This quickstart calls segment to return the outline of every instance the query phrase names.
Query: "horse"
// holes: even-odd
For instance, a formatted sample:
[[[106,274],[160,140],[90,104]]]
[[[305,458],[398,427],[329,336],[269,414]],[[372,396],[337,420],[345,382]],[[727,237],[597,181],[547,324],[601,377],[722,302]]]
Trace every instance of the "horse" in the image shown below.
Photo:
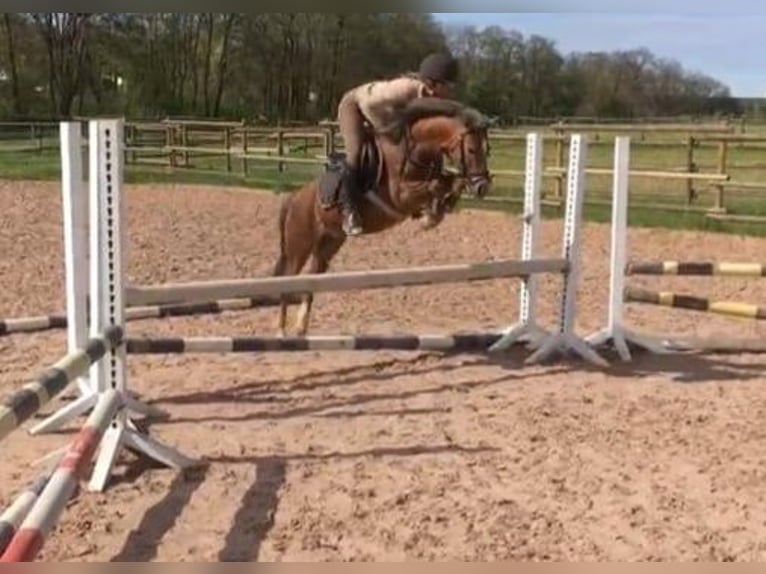
[[[380,233],[408,219],[425,217],[424,229],[434,228],[455,206],[465,188],[476,198],[483,198],[491,187],[491,178],[488,167],[489,146],[488,135],[489,120],[481,113],[456,101],[434,98],[418,98],[399,110],[390,124],[375,132],[369,130],[363,150],[359,184],[366,193],[358,206],[364,234]],[[324,274],[347,239],[342,227],[342,213],[337,196],[341,178],[342,161],[331,157],[326,171],[286,197],[282,203],[278,217],[279,254],[271,276],[298,275],[309,259],[308,273]],[[314,293],[302,294],[302,300],[295,324],[296,333],[301,337],[307,334]],[[296,296],[281,296],[277,335],[284,336],[288,304],[297,302]]]

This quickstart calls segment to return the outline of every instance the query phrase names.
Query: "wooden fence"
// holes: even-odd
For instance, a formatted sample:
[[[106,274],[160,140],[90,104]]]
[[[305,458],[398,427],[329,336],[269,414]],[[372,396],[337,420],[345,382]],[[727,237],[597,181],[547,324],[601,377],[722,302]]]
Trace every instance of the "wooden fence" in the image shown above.
[[[642,208],[703,213],[712,218],[748,221],[766,219],[756,215],[731,214],[731,196],[736,193],[766,199],[766,158],[758,162],[758,156],[766,153],[766,134],[742,133],[742,126],[727,122],[717,123],[600,124],[555,122],[544,126],[527,126],[490,132],[492,173],[507,186],[518,188],[523,180],[523,158],[526,132],[531,129],[542,130],[547,147],[544,177],[548,184],[544,201],[547,205],[561,205],[566,181],[566,153],[569,133],[587,133],[592,146],[601,150],[605,161],[610,157],[613,138],[620,133],[632,136],[634,154],[644,149],[658,163],[630,169],[639,193],[633,195]],[[320,170],[329,155],[342,147],[334,121],[310,126],[271,127],[250,126],[242,122],[167,119],[158,121],[128,121],[125,132],[125,157],[127,165],[157,167],[167,170],[192,170],[250,177],[267,168],[278,173],[289,172],[292,165]],[[57,146],[56,134],[57,124],[0,123],[0,153],[24,149],[41,153]],[[611,176],[610,160],[586,168],[589,175],[606,178]],[[498,192],[490,201],[521,201],[521,196]],[[608,205],[610,198],[591,194],[587,203]],[[647,192],[642,199],[641,182],[650,182],[661,191]],[[676,165],[667,165],[664,157],[674,153],[683,159]],[[733,152],[742,153],[756,158],[738,162],[732,160]],[[12,146],[4,147],[8,132],[14,134]],[[699,205],[703,194],[713,200],[707,205]]]

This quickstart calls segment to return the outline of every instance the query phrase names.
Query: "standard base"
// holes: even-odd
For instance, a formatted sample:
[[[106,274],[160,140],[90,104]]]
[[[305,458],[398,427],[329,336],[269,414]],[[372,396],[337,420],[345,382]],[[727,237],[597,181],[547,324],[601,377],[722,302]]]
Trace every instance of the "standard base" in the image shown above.
[[[502,338],[489,348],[489,352],[499,352],[507,350],[517,343],[526,343],[529,348],[534,349],[538,348],[542,340],[551,335],[535,323],[518,323],[512,326],[503,334]]]
[[[177,470],[181,470],[200,465],[199,461],[188,457],[180,452],[137,430],[132,422],[124,412],[119,414],[105,434],[101,442],[101,447],[89,485],[89,490],[100,492],[104,490],[113,470],[114,465],[121,450],[125,447],[144,455],[163,465]]]
[[[667,342],[661,341],[656,338],[639,334],[622,327],[613,327],[611,328],[605,328],[593,334],[586,338],[586,342],[593,347],[601,347],[609,345],[614,346],[618,354],[623,362],[629,362],[632,358],[630,351],[629,343],[653,353],[658,354],[668,354],[672,352],[667,346]]]
[[[30,429],[30,433],[34,435],[44,433],[57,431],[74,420],[84,415],[94,407],[97,401],[98,394],[92,391],[78,398],[63,407]],[[131,415],[137,418],[161,418],[168,415],[160,409],[145,404],[125,392],[125,403]]]
[[[572,334],[564,333],[559,333],[551,336],[541,344],[537,351],[524,361],[527,365],[541,362],[556,352],[564,353],[571,351],[578,355],[583,359],[591,363],[601,367],[609,367],[608,362],[592,349],[580,338]]]

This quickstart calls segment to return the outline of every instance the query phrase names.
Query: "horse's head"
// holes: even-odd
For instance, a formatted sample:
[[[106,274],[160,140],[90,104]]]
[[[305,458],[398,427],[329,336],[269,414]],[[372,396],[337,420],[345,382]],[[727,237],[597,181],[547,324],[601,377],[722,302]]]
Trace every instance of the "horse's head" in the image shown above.
[[[403,120],[406,124],[412,141],[410,145],[418,150],[417,156],[423,160],[435,162],[443,175],[466,187],[477,197],[482,198],[488,193],[491,185],[491,178],[488,167],[489,146],[488,137],[489,120],[476,110],[453,101],[435,98],[421,98],[411,102],[402,112]]]
[[[486,127],[481,127],[460,125],[456,127],[454,136],[448,140],[444,147],[445,153],[456,167],[458,178],[464,181],[470,191],[478,198],[483,198],[489,191],[491,184],[491,178],[488,167],[489,141]]]

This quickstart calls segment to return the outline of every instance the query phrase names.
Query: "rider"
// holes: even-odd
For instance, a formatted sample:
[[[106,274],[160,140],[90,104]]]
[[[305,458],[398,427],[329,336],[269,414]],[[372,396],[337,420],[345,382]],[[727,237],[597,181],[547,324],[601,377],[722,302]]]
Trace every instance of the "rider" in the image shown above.
[[[364,122],[369,122],[376,131],[388,123],[399,108],[418,97],[447,97],[458,77],[458,62],[451,55],[443,53],[432,53],[423,59],[417,73],[407,74],[392,79],[369,82],[351,89],[344,94],[338,106],[338,117],[339,129],[346,151],[346,168],[343,173],[341,195],[344,218],[343,227],[346,234],[353,236],[360,235],[363,231],[358,210],[355,186],[359,167],[360,155],[365,133]]]

